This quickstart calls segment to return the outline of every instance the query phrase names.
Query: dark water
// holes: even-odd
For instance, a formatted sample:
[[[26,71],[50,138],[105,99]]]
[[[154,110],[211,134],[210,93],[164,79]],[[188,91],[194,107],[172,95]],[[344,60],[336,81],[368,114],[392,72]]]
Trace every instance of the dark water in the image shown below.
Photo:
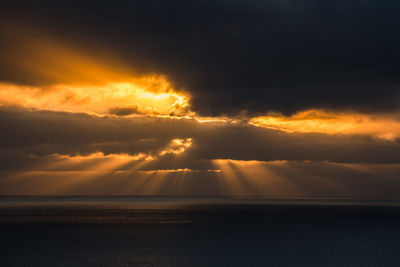
[[[400,202],[396,200],[290,200],[269,200],[209,198],[0,198],[0,266],[400,266]]]

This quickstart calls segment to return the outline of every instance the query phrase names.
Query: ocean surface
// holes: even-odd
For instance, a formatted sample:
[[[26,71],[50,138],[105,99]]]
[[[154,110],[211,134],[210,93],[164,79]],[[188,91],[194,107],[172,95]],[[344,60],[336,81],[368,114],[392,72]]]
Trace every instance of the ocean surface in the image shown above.
[[[266,199],[179,197],[0,197],[0,266],[274,266],[400,266],[400,200],[375,200],[333,199]]]

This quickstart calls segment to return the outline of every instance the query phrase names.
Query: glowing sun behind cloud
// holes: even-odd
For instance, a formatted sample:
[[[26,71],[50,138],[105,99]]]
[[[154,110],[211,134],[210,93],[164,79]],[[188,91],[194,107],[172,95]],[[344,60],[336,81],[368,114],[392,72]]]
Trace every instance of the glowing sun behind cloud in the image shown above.
[[[133,78],[126,82],[111,82],[104,85],[66,85],[62,84],[44,87],[23,86],[8,84],[0,84],[0,103],[4,105],[14,105],[29,108],[52,110],[57,111],[80,112],[101,115],[109,114],[123,116],[137,114],[182,116],[190,113],[189,108],[189,98],[186,94],[175,91],[165,77],[158,75],[151,75],[138,78]]]

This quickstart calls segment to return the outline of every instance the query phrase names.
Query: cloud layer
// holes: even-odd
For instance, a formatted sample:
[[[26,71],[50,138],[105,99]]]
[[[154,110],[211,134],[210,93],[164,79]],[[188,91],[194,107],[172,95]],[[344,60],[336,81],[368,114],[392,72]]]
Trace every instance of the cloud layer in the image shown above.
[[[278,197],[307,197],[311,196],[354,197],[394,197],[398,191],[398,181],[400,144],[394,141],[369,136],[312,134],[308,133],[288,133],[253,126],[243,122],[200,122],[194,119],[147,117],[101,117],[93,115],[3,107],[0,111],[0,123],[6,127],[0,134],[0,182],[1,194],[112,194],[121,195],[126,194],[149,195],[155,194],[174,195],[228,195]]]
[[[184,156],[198,160],[205,159],[209,160],[215,159],[256,160],[268,161],[283,160],[315,160],[348,163],[360,162],[367,163],[399,163],[400,144],[396,141],[357,135],[332,135],[308,133],[287,133],[275,130],[256,127],[242,122],[199,122],[194,119],[187,119],[148,117],[121,118],[117,117],[102,117],[62,112],[38,111],[14,108],[1,108],[0,113],[0,124],[6,126],[5,131],[0,132],[0,140],[7,140],[0,143],[0,149],[11,152],[21,152],[33,155],[48,155],[57,153],[64,155],[85,155],[101,151],[106,154],[124,154],[135,155],[139,153],[154,155],[165,149],[173,139],[190,140],[192,144]]]

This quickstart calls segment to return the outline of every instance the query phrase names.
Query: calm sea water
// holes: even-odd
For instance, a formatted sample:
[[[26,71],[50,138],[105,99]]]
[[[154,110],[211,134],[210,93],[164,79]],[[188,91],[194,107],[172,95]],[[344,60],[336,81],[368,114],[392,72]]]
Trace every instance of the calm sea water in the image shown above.
[[[130,197],[58,197],[52,198],[0,197],[0,266],[400,266],[400,200],[307,199],[269,199],[214,198]]]

